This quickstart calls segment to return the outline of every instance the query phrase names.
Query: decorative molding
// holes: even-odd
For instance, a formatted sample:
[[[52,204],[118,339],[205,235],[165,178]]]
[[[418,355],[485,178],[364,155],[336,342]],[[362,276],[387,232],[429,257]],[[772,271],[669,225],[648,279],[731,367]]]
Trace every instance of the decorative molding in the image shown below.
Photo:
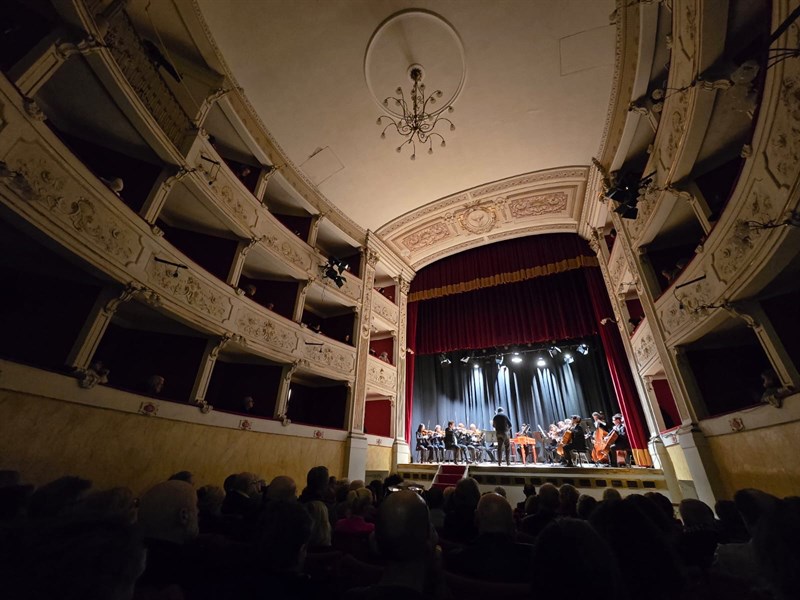
[[[435,244],[452,236],[452,232],[445,222],[439,221],[428,226],[423,229],[402,238],[401,244],[410,251],[414,252]]]
[[[321,346],[309,345],[305,344],[303,350],[303,356],[311,362],[339,371],[349,373],[354,371],[355,367],[355,353],[333,347],[330,343],[325,343]]]
[[[372,384],[380,388],[394,392],[397,384],[397,370],[394,366],[384,362],[374,357],[370,356],[368,360],[367,373],[367,380],[368,384]]]
[[[138,412],[145,416],[154,417],[158,415],[159,405],[151,401],[143,401],[140,405]]]
[[[508,207],[512,218],[534,217],[549,214],[564,213],[567,209],[567,204],[568,198],[566,193],[562,192],[557,192],[524,197],[516,197],[508,200]]]
[[[239,332],[244,335],[259,342],[278,349],[284,352],[291,352],[297,347],[298,341],[297,334],[286,327],[278,325],[271,320],[248,309],[239,307],[236,323]]]
[[[146,267],[147,278],[158,288],[169,293],[173,298],[190,306],[220,321],[225,319],[230,315],[232,308],[231,299],[220,292],[216,291],[191,271],[181,269],[175,270],[172,266],[151,260]]]

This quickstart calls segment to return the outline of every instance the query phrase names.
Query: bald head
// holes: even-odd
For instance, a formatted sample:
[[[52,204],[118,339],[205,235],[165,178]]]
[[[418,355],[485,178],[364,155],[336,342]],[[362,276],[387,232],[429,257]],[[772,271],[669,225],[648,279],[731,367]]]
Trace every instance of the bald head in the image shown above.
[[[389,559],[402,562],[426,556],[426,549],[430,539],[430,525],[428,509],[424,500],[415,492],[404,490],[389,495],[381,505],[376,526],[376,534],[381,553]]]
[[[183,543],[194,538],[198,535],[198,517],[197,496],[193,487],[185,481],[172,480],[157,484],[145,493],[140,500],[138,520],[143,536],[178,543]]]
[[[485,494],[481,497],[477,507],[476,516],[478,528],[480,533],[499,533],[511,535],[513,532],[513,514],[511,506],[505,498],[495,492]]]
[[[267,489],[267,498],[270,500],[287,501],[296,500],[296,485],[293,479],[287,476],[276,476],[270,483]]]

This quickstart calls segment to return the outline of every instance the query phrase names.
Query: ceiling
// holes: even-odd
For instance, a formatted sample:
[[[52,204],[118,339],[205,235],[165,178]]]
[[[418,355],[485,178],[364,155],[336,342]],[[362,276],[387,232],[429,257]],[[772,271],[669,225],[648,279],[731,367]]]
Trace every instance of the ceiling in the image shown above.
[[[531,194],[527,182],[534,181],[537,195],[552,193],[561,171],[569,180],[559,222],[576,224],[580,216],[586,169],[601,144],[614,74],[615,28],[608,23],[614,0],[437,0],[412,2],[403,0],[237,0],[233,2],[195,0],[230,71],[282,149],[328,199],[365,229],[404,232],[392,244],[416,266],[433,256],[436,243],[425,247],[429,254],[416,256],[403,240],[429,226],[429,217],[461,192],[503,180],[520,195]],[[411,88],[406,68],[413,63],[423,64],[428,92],[441,87],[445,98],[456,95],[452,117],[456,131],[440,126],[448,146],[435,146],[432,156],[419,147],[412,162],[409,148],[394,152],[402,138],[390,130],[384,140],[375,121],[382,111],[374,96],[394,95],[394,87]],[[478,207],[483,212],[467,215],[466,236],[483,236],[487,209]],[[409,17],[389,24],[376,35],[380,25],[398,12],[412,9]],[[526,231],[531,234],[530,218],[554,219],[555,213],[529,212]],[[464,202],[480,203],[487,194],[463,196]],[[375,36],[371,52],[365,65],[368,43]],[[397,228],[403,214],[406,225]]]

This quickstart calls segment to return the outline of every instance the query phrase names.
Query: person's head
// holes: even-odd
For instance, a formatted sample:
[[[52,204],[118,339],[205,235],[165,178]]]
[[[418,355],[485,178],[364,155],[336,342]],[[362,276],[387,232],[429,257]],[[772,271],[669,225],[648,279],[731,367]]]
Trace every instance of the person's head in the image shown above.
[[[276,501],[268,504],[260,521],[260,538],[258,546],[264,561],[264,567],[275,572],[299,572],[302,568],[307,547],[311,542],[313,523],[312,517],[305,506],[295,502]]]
[[[442,431],[442,426],[438,424],[437,424],[434,429],[434,431],[441,433]]]
[[[592,417],[595,421],[600,419],[601,417],[600,413],[595,411],[596,412],[592,412]]]
[[[257,292],[257,289],[255,285],[251,284],[245,284],[242,288],[246,296],[251,297],[251,298],[255,296]]]
[[[346,508],[350,515],[355,516],[363,516],[372,503],[372,494],[364,487],[356,490],[352,490],[347,493],[346,502]]]
[[[259,478],[256,474],[249,472],[243,472],[238,474],[232,483],[232,491],[240,493],[250,497],[256,497],[260,492],[261,482]]]
[[[681,501],[679,505],[679,512],[683,522],[686,527],[713,527],[715,523],[714,514],[711,508],[703,502],[699,500],[690,498],[686,498]]]
[[[734,502],[738,511],[741,516],[750,535],[753,536],[758,528],[758,524],[762,517],[773,510],[777,506],[779,499],[760,490],[752,489],[743,489],[738,491],[734,495]]]
[[[427,506],[420,495],[408,490],[402,490],[388,496],[381,505],[376,524],[376,538],[381,554],[391,562],[409,562],[417,560],[426,560],[432,548],[431,539],[431,528]]]
[[[493,491],[494,493],[498,494],[504,498],[507,498],[507,493],[504,487],[500,486],[496,486]]]
[[[73,516],[58,520],[32,521],[26,523],[20,533],[24,538],[24,543],[16,544],[13,552],[4,552],[2,589],[4,598],[58,598],[62,600],[130,600],[134,594],[134,584],[145,568],[145,550],[134,526],[122,519],[102,519]]]
[[[432,487],[426,491],[424,495],[426,501],[430,510],[442,508],[444,501],[444,497],[443,490],[438,487]]]
[[[473,423],[472,422],[469,426],[469,430],[473,432],[475,432],[477,429],[476,425]]]
[[[293,479],[287,476],[276,476],[271,481],[267,489],[266,496],[271,501],[292,501],[296,499],[296,485]]]
[[[545,510],[554,512],[558,510],[560,499],[559,491],[557,487],[550,483],[546,483],[539,487],[538,498],[538,510]]]
[[[619,425],[622,423],[623,419],[621,414],[615,414],[612,418],[613,422],[615,425]]]
[[[503,414],[504,412],[504,411],[503,407],[498,407],[496,411],[496,414]]]
[[[80,502],[86,497],[92,485],[92,481],[72,476],[65,476],[48,483],[40,487],[32,494],[28,503],[28,513],[31,518],[38,518],[59,517],[74,513],[79,507]]]
[[[581,421],[581,417],[577,415],[573,415],[571,418],[571,422],[574,424],[579,424]]]
[[[230,493],[234,489],[234,485],[239,474],[232,474],[227,476],[223,484],[223,489],[226,493]]]
[[[190,484],[190,485],[194,485],[193,476],[191,472],[187,471],[179,471],[169,477],[169,480],[175,480],[184,481]]]
[[[536,488],[534,484],[530,483],[526,483],[523,487],[523,493],[525,497],[526,498],[537,495],[536,494]]]
[[[417,431],[421,433],[425,428],[424,424],[422,423],[421,422],[418,426]]]
[[[255,402],[252,396],[245,396],[242,400],[242,407],[244,412],[248,412],[252,411],[255,405]]]
[[[607,502],[612,503],[617,501],[621,501],[622,497],[620,493],[617,489],[613,488],[606,488],[603,493],[602,500],[603,502]]]
[[[447,425],[451,430],[454,426],[454,421],[448,421]]]
[[[559,501],[561,514],[565,516],[576,516],[576,510],[577,504],[580,494],[574,486],[570,484],[562,484],[559,489]]]
[[[329,514],[326,506],[321,500],[316,500],[307,503],[304,505],[312,521],[311,532],[308,544],[313,547],[318,547],[329,546],[331,542],[331,525],[329,519]]]
[[[474,511],[477,507],[481,494],[477,481],[474,478],[469,477],[461,479],[457,483],[453,497],[454,509],[462,511]]]
[[[85,514],[91,518],[116,518],[131,524],[136,523],[138,512],[138,500],[134,498],[133,492],[129,488],[123,487],[116,487],[108,490],[98,491],[90,493],[81,504],[80,509],[81,514]]]
[[[780,381],[776,372],[773,369],[769,368],[761,372],[762,384],[764,388],[779,387],[780,385]]]
[[[145,382],[145,389],[147,393],[152,394],[157,394],[161,393],[165,384],[165,379],[162,375],[150,375]]]
[[[796,541],[800,535],[800,513],[795,501],[778,501],[769,506],[761,515],[752,542],[755,555],[761,572],[773,592],[776,600],[787,600],[797,597],[798,563],[800,563],[800,550]]]
[[[576,510],[578,518],[584,520],[588,520],[591,514],[597,506],[598,502],[595,498],[586,494],[583,494],[579,496]]]
[[[216,486],[207,485],[198,489],[197,493],[198,501],[198,509],[200,514],[205,515],[219,515],[221,512],[221,508],[225,498],[225,493],[223,489]]]
[[[195,538],[199,534],[198,523],[198,500],[194,488],[184,481],[172,480],[157,484],[141,496],[139,507],[138,522],[144,537],[163,540],[181,544]]]
[[[501,495],[494,493],[488,493],[481,496],[477,506],[475,518],[478,529],[480,533],[492,533],[503,534],[511,537],[514,532],[513,512],[511,507],[507,500]]]
[[[539,505],[539,495],[532,495],[528,496],[525,502],[524,509],[525,515],[530,515],[534,514],[538,511]]]
[[[352,481],[351,481],[348,486],[348,491],[357,490],[357,489],[366,488],[365,483],[363,480],[357,479]]]
[[[306,481],[306,485],[309,490],[319,494],[324,493],[326,487],[328,487],[329,472],[327,466],[315,466],[308,471]]]

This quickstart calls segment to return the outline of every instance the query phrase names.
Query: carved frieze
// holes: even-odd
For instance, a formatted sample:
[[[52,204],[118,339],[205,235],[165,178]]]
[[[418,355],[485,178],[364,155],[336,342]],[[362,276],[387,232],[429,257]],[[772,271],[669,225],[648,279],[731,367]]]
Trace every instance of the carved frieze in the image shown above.
[[[439,221],[424,228],[403,238],[402,243],[409,251],[414,252],[451,237],[452,233],[450,229],[444,221]]]
[[[508,200],[508,206],[511,216],[516,219],[528,217],[533,217],[556,213],[564,213],[567,209],[567,194],[563,192],[554,192],[556,193],[541,194],[532,196],[512,198]]]
[[[151,260],[146,267],[148,280],[156,287],[172,296],[177,301],[185,304],[220,321],[227,318],[230,314],[232,308],[230,299],[205,282],[198,276],[187,269],[178,269],[168,264],[159,263]]]
[[[797,164],[800,159],[800,76],[786,76],[781,83],[779,101],[775,115],[772,135],[765,151],[765,157],[768,170],[780,187],[788,186],[795,180],[797,169]]]
[[[398,315],[398,307],[380,294],[376,292],[373,295],[372,311],[391,323],[397,323]]]
[[[56,165],[56,161],[44,156],[44,151],[39,145],[20,141],[8,154],[8,164],[18,175],[14,181],[22,187],[19,191],[61,223],[78,233],[81,240],[107,256],[125,265],[135,262],[143,249],[140,236],[95,198],[89,198],[90,194]]]
[[[256,224],[257,216],[255,206],[251,203],[243,199],[240,194],[233,189],[229,184],[216,182],[211,185],[211,189],[221,198],[232,214],[243,224],[248,227],[252,227]]]
[[[479,235],[490,232],[497,224],[498,216],[495,207],[490,204],[471,205],[456,214],[457,220],[462,229],[473,234]]]
[[[288,261],[298,265],[307,270],[310,266],[310,260],[297,252],[287,240],[281,239],[275,235],[267,235],[262,237],[260,241],[264,243],[268,247],[280,255]]]
[[[643,329],[636,332],[636,336],[631,341],[634,358],[639,368],[641,369],[650,363],[652,359],[656,356],[657,352],[652,333],[646,322],[642,324]]]
[[[397,383],[397,373],[395,367],[373,358],[370,358],[367,370],[367,381],[372,384],[378,387],[394,391]]]
[[[305,344],[303,346],[303,354],[306,359],[313,363],[339,371],[351,373],[355,367],[355,352],[338,348],[324,342],[322,346]]]
[[[240,308],[236,321],[239,333],[245,336],[285,352],[292,352],[297,346],[297,335],[289,329],[265,317],[245,308]]]
[[[765,230],[752,228],[749,224],[769,222],[778,216],[778,210],[769,195],[760,188],[757,181],[751,190],[747,202],[740,213],[736,225],[730,229],[726,238],[713,254],[713,266],[718,277],[725,282],[730,282],[739,270],[749,266],[748,256],[758,247],[758,240],[764,234]]]

